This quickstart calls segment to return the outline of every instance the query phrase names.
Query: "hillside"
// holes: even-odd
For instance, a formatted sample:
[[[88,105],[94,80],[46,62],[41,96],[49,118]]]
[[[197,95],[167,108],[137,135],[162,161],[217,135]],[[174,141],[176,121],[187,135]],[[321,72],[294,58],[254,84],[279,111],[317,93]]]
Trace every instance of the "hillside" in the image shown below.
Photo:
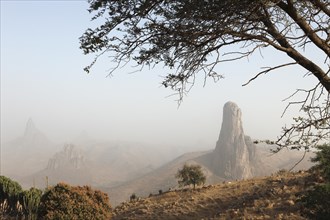
[[[226,182],[215,185],[210,185],[194,190],[190,189],[171,191],[158,195],[151,196],[147,198],[138,199],[138,201],[126,202],[115,208],[113,219],[164,219],[168,220],[175,219],[306,219],[301,213],[301,205],[298,200],[308,188],[322,181],[317,175],[309,172],[300,171],[295,173],[285,172],[280,172],[275,175],[260,178],[256,178],[234,182]]]
[[[161,167],[141,177],[127,182],[118,186],[112,187],[97,187],[102,191],[107,192],[111,199],[111,205],[116,206],[122,202],[127,200],[133,193],[143,197],[147,196],[151,193],[155,194],[160,190],[166,191],[170,188],[177,188],[178,185],[175,179],[175,174],[185,163],[192,164],[198,164],[202,166],[204,174],[207,176],[206,184],[214,184],[222,182],[225,180],[232,181],[229,179],[225,179],[215,174],[208,166],[207,160],[212,153],[212,151],[206,151],[204,152],[200,152],[188,153],[181,156]],[[292,151],[285,149],[276,154],[271,154],[268,147],[257,146],[257,151],[262,163],[259,168],[264,172],[258,176],[267,176],[282,169],[290,170],[302,157],[304,152],[298,151]],[[294,170],[306,170],[311,167],[312,164],[309,159],[313,156],[313,152],[308,152],[305,157]]]
[[[111,198],[112,205],[116,206],[120,203],[128,199],[133,193],[143,197],[147,196],[151,193],[158,193],[158,190],[166,191],[170,188],[174,189],[178,186],[174,177],[177,171],[186,163],[200,164],[206,176],[206,184],[215,184],[223,182],[224,180],[228,181],[245,179],[249,179],[255,177],[267,176],[282,169],[290,170],[296,163],[302,159],[304,155],[304,151],[295,151],[284,149],[276,154],[272,154],[270,149],[277,147],[263,143],[255,144],[253,140],[243,132],[242,113],[238,106],[232,102],[228,102],[224,105],[223,114],[223,120],[218,140],[215,149],[207,151],[186,153],[165,165],[146,174],[116,186],[106,185],[98,187],[102,190],[108,193]],[[310,158],[314,153],[310,152],[305,155],[304,160],[299,163],[295,170],[307,170],[311,165]]]
[[[116,206],[128,199],[132,193],[135,193],[139,196],[146,196],[151,193],[155,194],[160,190],[165,191],[170,188],[174,188],[177,186],[177,182],[175,179],[175,173],[182,167],[184,163],[196,163],[194,159],[208,152],[195,152],[193,153],[188,153],[181,156],[159,168],[154,171],[147,174],[141,177],[117,186],[113,187],[99,187],[100,190],[107,192],[111,199],[111,205]],[[207,183],[220,182],[224,180],[213,176],[212,172],[210,172],[207,168],[203,167],[203,171],[207,177]]]

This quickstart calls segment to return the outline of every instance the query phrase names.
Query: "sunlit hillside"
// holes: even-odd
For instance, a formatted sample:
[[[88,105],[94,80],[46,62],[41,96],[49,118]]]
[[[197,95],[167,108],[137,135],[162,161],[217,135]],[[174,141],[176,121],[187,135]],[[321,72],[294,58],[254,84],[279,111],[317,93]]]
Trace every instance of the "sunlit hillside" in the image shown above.
[[[301,202],[298,201],[304,193],[311,187],[322,182],[322,178],[317,177],[317,175],[302,171],[293,173],[283,171],[271,176],[233,182],[226,182],[219,184],[205,186],[196,190],[188,189],[165,192],[160,195],[155,195],[145,198],[141,198],[134,201],[124,203],[114,209],[114,215],[113,219],[162,219],[166,220],[177,219],[266,219],[307,219],[303,216]]]

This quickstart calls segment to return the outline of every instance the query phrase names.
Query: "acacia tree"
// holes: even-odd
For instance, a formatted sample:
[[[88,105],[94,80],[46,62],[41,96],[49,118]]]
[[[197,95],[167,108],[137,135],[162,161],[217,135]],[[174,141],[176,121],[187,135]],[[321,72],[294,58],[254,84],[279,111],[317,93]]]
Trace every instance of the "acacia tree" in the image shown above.
[[[190,165],[184,164],[183,168],[178,170],[178,171],[175,177],[178,179],[178,182],[180,186],[186,186],[193,185],[193,186],[195,190],[196,185],[200,185],[204,184],[206,180],[206,176],[203,174],[202,169],[200,165]]]
[[[196,74],[204,74],[205,78],[211,77],[218,80],[222,76],[215,71],[215,67],[221,62],[229,62],[248,57],[257,51],[262,51],[265,47],[273,48],[291,59],[292,61],[264,69],[248,81],[245,86],[261,75],[289,66],[301,66],[297,70],[302,72],[302,75],[310,75],[316,77],[317,83],[313,88],[307,89],[298,88],[294,94],[305,93],[302,100],[289,99],[287,108],[297,103],[306,116],[294,118],[292,126],[283,128],[283,132],[276,142],[278,150],[285,146],[289,146],[293,149],[309,148],[318,144],[320,140],[330,137],[330,67],[329,63],[330,49],[330,2],[326,0],[184,0],[177,1],[165,0],[89,0],[90,5],[89,12],[93,13],[93,19],[104,20],[102,24],[94,29],[88,28],[80,39],[81,47],[85,54],[96,54],[95,58],[91,64],[84,69],[88,73],[101,55],[108,54],[117,65],[110,73],[126,63],[132,61],[137,63],[139,67],[150,66],[161,64],[169,68],[171,72],[167,74],[162,83],[165,87],[170,87],[180,95],[180,100],[194,82]],[[320,62],[311,58],[308,49],[311,46],[324,56],[324,61]],[[225,52],[227,48],[240,48],[230,52]]]

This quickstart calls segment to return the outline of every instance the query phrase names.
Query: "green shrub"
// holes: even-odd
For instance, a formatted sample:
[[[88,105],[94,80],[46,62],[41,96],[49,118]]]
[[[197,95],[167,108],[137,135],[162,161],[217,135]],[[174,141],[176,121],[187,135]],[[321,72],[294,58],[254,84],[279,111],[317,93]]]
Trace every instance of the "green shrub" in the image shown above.
[[[326,181],[330,182],[330,144],[325,144],[317,147],[319,151],[316,152],[316,156],[310,160],[313,162],[314,162],[318,163],[313,167],[320,171],[322,176],[324,177]]]
[[[30,219],[36,219],[37,214],[40,203],[41,198],[42,194],[42,191],[39,189],[33,188],[29,188],[31,189],[22,192],[21,195],[21,204],[23,205],[23,209],[26,216]]]
[[[311,219],[325,220],[329,220],[330,218],[330,185],[329,183],[327,184],[321,185],[314,187],[314,189],[307,192],[307,193],[301,200],[304,206],[304,213]]]
[[[315,186],[312,190],[308,191],[305,196],[303,196],[301,200],[304,208],[303,211],[309,218],[313,219],[326,220],[330,219],[330,144],[325,144],[318,147],[319,151],[316,152],[316,157],[312,158],[312,162],[318,163],[312,168],[319,171],[324,178],[326,182],[323,184]]]
[[[38,211],[38,218],[48,220],[48,219],[69,220],[92,219],[110,219],[111,215],[111,208],[109,200],[108,195],[98,190],[93,190],[88,186],[79,187],[81,186],[72,186],[62,183],[60,183],[55,186],[48,189],[42,197],[41,200],[40,207]]]
[[[22,188],[19,183],[10,179],[10,178],[4,176],[0,176],[0,204],[8,203],[7,204],[7,206],[2,208],[4,209],[0,211],[4,213],[12,215],[19,213],[18,212],[16,205],[19,200],[20,196],[21,191],[22,193]]]

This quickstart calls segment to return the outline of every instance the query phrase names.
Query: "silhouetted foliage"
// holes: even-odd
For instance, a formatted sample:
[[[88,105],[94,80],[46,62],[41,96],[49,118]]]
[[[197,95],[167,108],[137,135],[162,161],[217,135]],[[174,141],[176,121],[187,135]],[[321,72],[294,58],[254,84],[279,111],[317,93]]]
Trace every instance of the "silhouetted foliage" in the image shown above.
[[[311,159],[311,161],[317,163],[314,167],[315,168],[319,170],[324,178],[326,179],[326,181],[330,182],[330,144],[325,144],[317,147],[318,150],[320,150],[316,152],[316,156],[315,157]]]
[[[310,219],[325,220],[329,220],[330,218],[330,185],[328,182],[327,184],[315,186],[313,190],[309,190],[306,194],[301,200],[304,205],[304,212]]]
[[[324,178],[326,182],[323,184],[315,186],[312,190],[309,190],[306,194],[301,200],[304,205],[304,212],[310,219],[326,220],[330,219],[330,144],[325,144],[317,147],[319,150],[314,158],[312,158],[312,161],[317,163],[313,168],[320,172]]]
[[[185,164],[182,169],[179,169],[176,175],[176,177],[180,186],[186,186],[193,185],[193,186],[195,190],[196,185],[200,185],[204,184],[206,180],[206,176],[203,173],[200,165],[189,165]]]
[[[134,192],[130,197],[130,201],[135,201],[137,198],[136,194]]]
[[[111,215],[111,208],[108,196],[104,193],[100,191],[91,189],[91,187],[87,186],[79,187],[81,186],[71,186],[67,184],[60,183],[55,186],[48,189],[42,197],[38,213],[38,217],[45,220],[49,219],[68,219],[72,220],[89,219],[110,219]]]

